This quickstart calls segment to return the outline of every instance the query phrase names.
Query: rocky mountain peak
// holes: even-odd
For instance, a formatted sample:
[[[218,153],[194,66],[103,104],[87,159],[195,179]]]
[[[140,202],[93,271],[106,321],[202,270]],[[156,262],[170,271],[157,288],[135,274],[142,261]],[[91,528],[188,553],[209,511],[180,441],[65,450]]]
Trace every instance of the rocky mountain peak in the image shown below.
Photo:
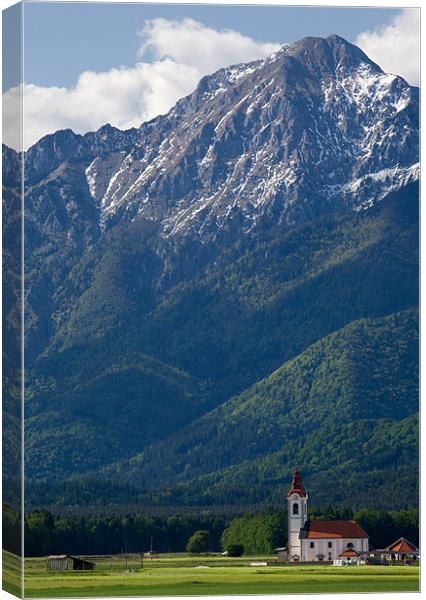
[[[418,94],[402,78],[385,73],[358,48],[335,34],[325,38],[308,37],[283,47],[266,58],[246,64],[232,65],[202,78],[194,92],[177,103],[170,112],[125,133],[107,124],[95,133],[77,136],[69,130],[45,137],[26,154],[26,174],[37,182],[67,159],[79,165],[85,175],[87,190],[97,207],[104,230],[122,220],[144,219],[156,223],[164,236],[191,235],[203,241],[213,240],[223,232],[234,237],[260,225],[281,223],[285,226],[305,221],[328,212],[369,208],[388,194],[418,177]]]
[[[332,35],[326,38],[307,37],[292,45],[292,49],[287,50],[297,59],[300,67],[306,72],[310,74],[314,77],[324,77],[347,74],[355,70],[359,65],[364,64],[369,66],[373,72],[382,73],[380,67],[371,61],[359,48],[337,35]]]

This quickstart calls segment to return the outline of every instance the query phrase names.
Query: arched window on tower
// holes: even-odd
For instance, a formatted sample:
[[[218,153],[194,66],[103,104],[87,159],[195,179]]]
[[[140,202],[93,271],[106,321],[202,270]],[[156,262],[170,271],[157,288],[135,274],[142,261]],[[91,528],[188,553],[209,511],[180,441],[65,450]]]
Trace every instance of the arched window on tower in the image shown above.
[[[294,503],[293,506],[293,512],[292,510],[293,515],[298,515],[299,513],[299,505],[296,503]]]

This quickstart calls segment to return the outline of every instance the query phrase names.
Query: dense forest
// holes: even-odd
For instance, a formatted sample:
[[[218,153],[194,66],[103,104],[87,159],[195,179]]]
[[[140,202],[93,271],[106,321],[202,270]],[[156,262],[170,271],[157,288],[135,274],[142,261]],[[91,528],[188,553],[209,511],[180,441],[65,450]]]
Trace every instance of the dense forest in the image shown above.
[[[297,440],[284,442],[279,450],[258,458],[170,485],[160,486],[156,489],[138,488],[129,484],[117,484],[110,480],[84,477],[58,483],[29,483],[26,487],[27,503],[34,508],[49,507],[54,512],[81,514],[99,514],[108,509],[109,513],[122,515],[142,509],[144,515],[168,513],[185,508],[191,511],[196,507],[217,512],[258,509],[268,505],[279,506],[287,489],[294,464],[303,466],[304,480],[311,496],[318,505],[325,506],[330,503],[339,507],[349,505],[354,508],[392,509],[415,508],[418,504],[418,413],[399,421],[391,419],[364,419],[354,423],[325,426]]]
[[[190,537],[197,531],[208,531],[209,552],[222,552],[232,545],[241,545],[245,555],[274,553],[276,547],[286,545],[287,535],[287,512],[273,507],[261,512],[250,512],[238,515],[203,512],[152,517],[139,515],[113,516],[58,516],[46,510],[33,511],[25,516],[25,552],[27,556],[41,556],[58,553],[99,554],[141,553],[149,550],[152,538],[154,550],[158,552],[185,552]],[[312,508],[309,512],[310,519],[356,519],[369,534],[371,546],[381,548],[391,543],[401,535],[418,545],[419,510],[415,509],[392,511],[362,509],[355,512],[348,508],[340,509],[328,507],[324,509]],[[19,553],[20,526],[18,514],[5,505],[3,512],[3,535],[4,549]]]

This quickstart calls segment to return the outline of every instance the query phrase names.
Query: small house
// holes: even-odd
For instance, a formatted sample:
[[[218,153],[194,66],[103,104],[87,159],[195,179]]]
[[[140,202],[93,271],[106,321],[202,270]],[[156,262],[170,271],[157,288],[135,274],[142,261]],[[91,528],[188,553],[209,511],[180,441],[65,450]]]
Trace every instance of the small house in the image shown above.
[[[387,562],[404,562],[404,563],[416,561],[419,557],[419,549],[412,543],[402,536],[400,538],[382,550],[376,551],[381,554],[383,560]]]

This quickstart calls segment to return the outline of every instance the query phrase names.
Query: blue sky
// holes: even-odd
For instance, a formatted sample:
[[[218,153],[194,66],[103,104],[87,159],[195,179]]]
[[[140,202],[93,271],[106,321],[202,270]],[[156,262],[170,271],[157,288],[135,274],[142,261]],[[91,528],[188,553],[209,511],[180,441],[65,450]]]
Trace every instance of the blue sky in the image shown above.
[[[24,149],[44,135],[60,129],[70,128],[79,133],[95,130],[106,123],[125,129],[138,126],[144,121],[168,112],[178,99],[193,91],[201,77],[228,65],[263,58],[286,43],[308,36],[325,36],[336,33],[357,44],[387,72],[405,77],[411,83],[417,86],[419,78],[419,13],[418,9],[351,8],[227,5],[126,4],[65,2],[28,2],[24,3],[25,66],[24,73]],[[7,114],[15,112],[19,95],[19,75],[6,68],[4,76],[3,102],[6,126],[3,131],[5,144],[13,137],[13,128],[7,129]],[[8,20],[18,13],[15,7],[4,14],[5,51],[11,65],[19,54],[12,48],[13,38]]]
[[[142,26],[145,20],[160,17],[173,20],[189,17],[215,29],[233,29],[258,41],[282,43],[294,41],[307,35],[326,36],[334,32],[353,42],[359,33],[390,21],[399,11],[392,9],[314,7],[310,8],[259,6],[226,6],[156,5],[60,3],[30,3],[25,6],[25,81],[42,85],[72,85],[83,70],[104,71],[117,66],[132,66],[135,62],[137,50],[140,42],[136,33]]]

